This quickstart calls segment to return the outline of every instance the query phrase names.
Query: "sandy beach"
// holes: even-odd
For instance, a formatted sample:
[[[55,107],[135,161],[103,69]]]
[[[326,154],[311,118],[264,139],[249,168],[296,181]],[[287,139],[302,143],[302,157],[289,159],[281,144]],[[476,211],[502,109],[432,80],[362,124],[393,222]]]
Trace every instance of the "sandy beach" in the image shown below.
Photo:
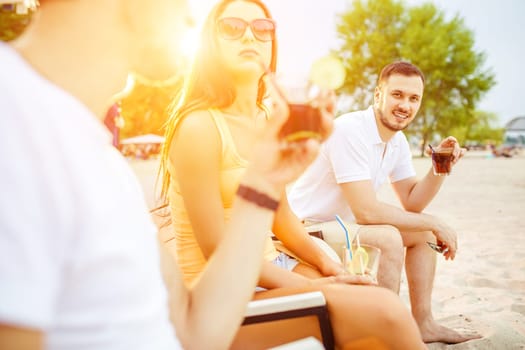
[[[439,257],[432,301],[434,316],[444,324],[456,329],[475,330],[482,334],[484,338],[457,345],[432,344],[429,349],[525,349],[525,162],[525,156],[510,158],[489,158],[487,152],[470,153],[455,167],[435,199],[426,211],[447,221],[458,233],[459,248],[455,261],[447,261]],[[424,175],[431,165],[429,159],[414,159],[418,176]],[[396,200],[389,187],[385,187],[381,193],[385,201],[395,203]],[[408,303],[407,285],[403,283],[401,297]]]
[[[485,152],[469,152],[461,162],[455,167],[437,196],[426,211],[443,219],[458,232],[459,248],[455,261],[447,261],[439,257],[432,301],[432,305],[435,318],[447,326],[466,331],[475,330],[484,338],[457,345],[447,345],[439,343],[430,344],[429,349],[525,349],[525,153],[512,158],[492,158]],[[146,199],[150,206],[154,205],[153,187],[156,176],[157,161],[133,161],[131,163],[145,189]],[[415,158],[414,162],[418,176],[423,176],[430,167],[430,160],[426,158]],[[389,186],[384,186],[379,195],[385,202],[398,203]],[[409,308],[406,280],[404,277],[400,295]]]

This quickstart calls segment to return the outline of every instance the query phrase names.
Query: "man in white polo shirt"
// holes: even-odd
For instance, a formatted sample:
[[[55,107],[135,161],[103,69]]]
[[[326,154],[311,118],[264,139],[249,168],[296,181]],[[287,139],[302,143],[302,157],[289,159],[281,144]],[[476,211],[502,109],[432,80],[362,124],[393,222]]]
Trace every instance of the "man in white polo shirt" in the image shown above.
[[[442,185],[444,177],[434,175],[431,169],[421,181],[416,178],[408,142],[402,131],[413,121],[420,107],[424,88],[424,74],[414,65],[407,62],[393,62],[382,69],[374,95],[374,104],[366,110],[345,114],[336,119],[334,133],[323,146],[317,159],[297,181],[289,192],[290,204],[295,213],[313,230],[321,229],[327,241],[338,250],[345,240],[343,230],[333,222],[336,213],[349,223],[354,235],[358,229],[361,241],[381,248],[382,254],[378,277],[380,285],[399,292],[401,271],[406,247],[406,269],[409,285],[412,310],[425,342],[441,341],[448,343],[457,343],[473,338],[461,334],[437,324],[432,317],[431,306],[431,295],[436,263],[436,255],[426,242],[436,243],[440,246],[446,259],[454,259],[457,248],[457,233],[440,219],[422,212],[434,197]],[[404,208],[400,208],[379,201],[376,196],[376,190],[389,179]],[[439,146],[454,147],[454,164],[465,154],[454,137],[447,137]]]

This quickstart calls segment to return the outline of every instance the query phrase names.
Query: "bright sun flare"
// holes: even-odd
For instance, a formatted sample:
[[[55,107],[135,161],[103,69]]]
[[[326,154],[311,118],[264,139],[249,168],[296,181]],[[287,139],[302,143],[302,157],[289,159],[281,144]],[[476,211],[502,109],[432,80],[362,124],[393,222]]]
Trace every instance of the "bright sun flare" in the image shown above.
[[[194,26],[188,27],[186,31],[183,35],[179,45],[180,52],[181,52],[183,57],[187,62],[191,62],[191,61],[198,49],[199,37],[202,25],[206,17],[210,11],[215,0],[200,0],[198,1],[189,1],[188,3],[190,8],[191,16],[194,21]]]
[[[179,44],[179,48],[182,55],[185,61],[190,62],[194,56],[198,49],[199,37],[199,28],[195,27],[188,27],[183,35],[181,40]]]

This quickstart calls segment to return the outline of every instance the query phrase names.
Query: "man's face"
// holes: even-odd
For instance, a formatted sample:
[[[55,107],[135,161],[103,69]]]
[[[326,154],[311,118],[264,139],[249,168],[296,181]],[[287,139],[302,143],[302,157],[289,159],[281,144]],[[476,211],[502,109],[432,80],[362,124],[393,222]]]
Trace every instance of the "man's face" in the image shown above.
[[[376,116],[381,124],[379,128],[385,128],[391,131],[399,131],[405,129],[415,117],[420,107],[424,88],[422,80],[418,75],[408,76],[397,74],[393,74],[376,88],[374,96],[374,109]]]

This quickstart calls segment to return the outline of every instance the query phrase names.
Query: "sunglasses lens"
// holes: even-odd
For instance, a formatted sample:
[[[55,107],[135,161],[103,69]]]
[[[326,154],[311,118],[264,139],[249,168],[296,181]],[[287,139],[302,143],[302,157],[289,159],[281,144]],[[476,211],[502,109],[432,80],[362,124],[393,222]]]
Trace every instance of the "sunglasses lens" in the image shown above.
[[[217,22],[218,30],[219,34],[225,39],[230,40],[234,40],[239,38],[243,35],[247,25],[243,20],[236,18],[222,18]]]
[[[235,40],[240,38],[243,36],[248,25],[250,25],[251,30],[256,39],[260,41],[273,41],[275,34],[275,23],[269,19],[255,19],[249,24],[242,19],[233,17],[229,17],[218,20],[217,25],[219,35],[226,40]]]
[[[256,19],[251,23],[251,27],[254,35],[258,40],[263,41],[270,41],[274,39],[275,31],[275,23],[268,19]]]

